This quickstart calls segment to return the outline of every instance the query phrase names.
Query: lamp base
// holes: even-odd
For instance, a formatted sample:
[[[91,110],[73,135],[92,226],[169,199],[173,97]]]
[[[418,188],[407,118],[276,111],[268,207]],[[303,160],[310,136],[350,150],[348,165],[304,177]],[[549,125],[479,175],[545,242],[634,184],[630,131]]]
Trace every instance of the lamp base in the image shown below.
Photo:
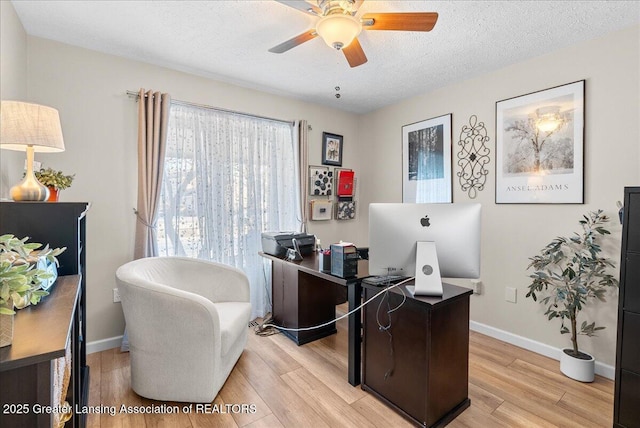
[[[15,201],[44,201],[48,199],[49,195],[49,189],[38,181],[33,171],[34,155],[34,149],[32,145],[28,145],[26,148],[26,153],[27,157],[26,162],[26,171],[23,180],[18,184],[10,189],[11,198]]]
[[[30,177],[28,173],[21,182],[10,189],[10,196],[15,201],[45,201],[49,196],[49,191],[47,187],[38,182],[34,175]]]

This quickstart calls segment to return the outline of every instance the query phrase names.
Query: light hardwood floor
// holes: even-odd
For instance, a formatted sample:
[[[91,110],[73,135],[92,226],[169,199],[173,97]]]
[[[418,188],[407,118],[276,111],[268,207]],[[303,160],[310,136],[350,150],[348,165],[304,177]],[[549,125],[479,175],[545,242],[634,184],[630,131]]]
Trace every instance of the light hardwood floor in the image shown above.
[[[235,412],[206,414],[193,411],[174,414],[144,414],[118,413],[121,406],[175,405],[182,409],[183,403],[168,403],[156,402],[139,397],[129,387],[129,355],[114,349],[88,355],[88,363],[91,368],[89,406],[116,407],[116,416],[105,413],[88,415],[88,427],[172,427],[297,427],[411,427],[409,423],[359,387],[353,387],[347,383],[347,323],[343,320],[338,323],[338,334],[299,347],[282,335],[264,337],[254,336],[252,328],[246,349],[213,404],[223,411],[230,405],[254,405],[255,412]],[[563,376],[556,361],[471,331],[470,337],[469,392],[472,405],[453,421],[448,427],[611,427],[613,416],[613,381],[599,377],[590,385],[574,381]]]

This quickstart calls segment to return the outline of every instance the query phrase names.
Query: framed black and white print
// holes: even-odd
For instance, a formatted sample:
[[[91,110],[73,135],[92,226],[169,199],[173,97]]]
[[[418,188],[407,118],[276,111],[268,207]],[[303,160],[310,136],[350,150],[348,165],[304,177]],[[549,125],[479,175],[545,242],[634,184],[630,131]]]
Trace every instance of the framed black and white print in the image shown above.
[[[333,172],[329,167],[315,166],[309,166],[309,192],[311,196],[329,196],[333,195]]]
[[[584,120],[585,109],[584,94],[585,80],[576,82],[496,102],[496,203],[506,203],[579,204],[584,203]]]
[[[343,138],[344,136],[330,133],[323,132],[322,137],[322,165],[342,166]]]
[[[403,203],[452,203],[452,114],[447,114],[442,116],[403,126],[402,131],[402,145]]]

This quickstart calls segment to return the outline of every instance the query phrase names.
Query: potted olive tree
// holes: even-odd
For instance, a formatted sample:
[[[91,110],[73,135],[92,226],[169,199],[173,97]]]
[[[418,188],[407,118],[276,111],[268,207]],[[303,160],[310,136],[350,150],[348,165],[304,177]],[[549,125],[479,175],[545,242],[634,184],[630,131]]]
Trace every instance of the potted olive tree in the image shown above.
[[[58,263],[57,256],[67,248],[50,249],[48,245],[41,249],[42,245],[38,243],[27,243],[28,238],[19,239],[12,235],[8,234],[0,236],[0,347],[7,346],[12,343],[13,333],[13,318],[15,314],[15,309],[21,309],[29,305],[36,305],[48,292],[41,289],[42,280],[52,277],[50,273],[35,267],[38,260],[43,257],[52,262]]]
[[[38,181],[49,189],[50,194],[48,200],[52,202],[58,201],[59,195],[59,191],[70,187],[74,179],[75,175],[66,175],[61,171],[57,171],[50,168],[42,168],[34,173]]]
[[[530,276],[532,283],[528,286],[529,291],[525,296],[537,301],[540,294],[540,303],[546,307],[545,315],[549,320],[561,318],[560,334],[570,334],[571,338],[572,348],[564,349],[561,355],[560,366],[562,373],[574,379],[585,382],[591,382],[594,378],[595,361],[592,356],[578,349],[578,335],[595,336],[596,332],[605,328],[585,320],[578,324],[578,316],[581,310],[592,301],[605,301],[605,295],[609,287],[617,287],[618,281],[608,271],[615,266],[611,260],[601,256],[601,247],[596,240],[600,237],[611,233],[602,226],[610,219],[600,210],[586,214],[580,222],[583,231],[570,237],[557,237],[541,250],[539,255],[530,258],[528,269],[534,268],[534,273]]]

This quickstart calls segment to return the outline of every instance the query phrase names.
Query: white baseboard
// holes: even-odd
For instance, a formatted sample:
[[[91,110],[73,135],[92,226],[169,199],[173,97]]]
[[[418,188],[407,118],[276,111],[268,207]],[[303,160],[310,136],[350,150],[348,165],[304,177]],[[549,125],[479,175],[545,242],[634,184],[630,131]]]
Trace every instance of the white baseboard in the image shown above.
[[[559,361],[562,350],[540,342],[483,324],[474,321],[470,321],[470,329],[502,341],[525,349],[548,357]],[[595,361],[595,373],[606,378],[613,380],[615,379],[615,367]]]
[[[90,354],[114,348],[120,348],[123,336],[119,336],[90,342],[87,343],[87,354]]]
[[[505,342],[551,358],[559,361],[561,353],[560,349],[543,343],[480,323],[474,321],[470,321],[470,329]],[[87,354],[95,353],[114,348],[120,348],[123,336],[114,337],[87,343]],[[613,380],[615,379],[615,367],[596,361],[595,366],[595,373],[606,378]]]

